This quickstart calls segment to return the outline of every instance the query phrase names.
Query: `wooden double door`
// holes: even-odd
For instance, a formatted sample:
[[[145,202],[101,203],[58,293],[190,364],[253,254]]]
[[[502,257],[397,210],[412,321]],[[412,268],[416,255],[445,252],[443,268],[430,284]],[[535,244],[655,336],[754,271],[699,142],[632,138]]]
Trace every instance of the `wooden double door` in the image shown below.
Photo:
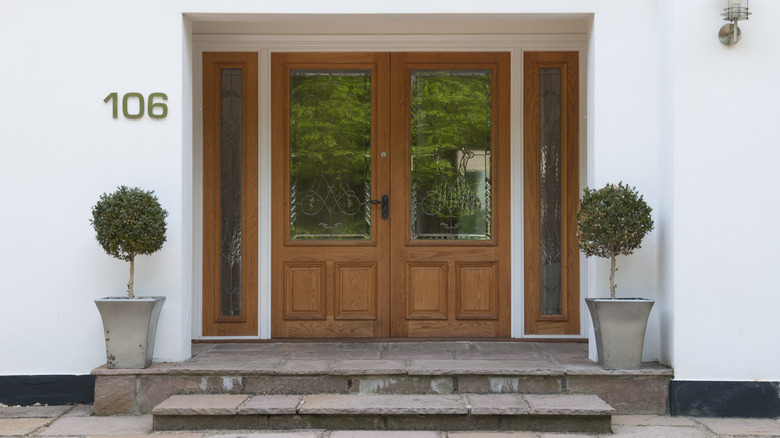
[[[514,206],[522,221],[523,269],[510,274],[510,162],[509,53],[277,53],[272,56],[271,324],[273,337],[508,337],[510,333],[510,276],[524,288],[523,332],[529,335],[575,335],[579,333],[579,268],[575,221],[579,189],[578,56],[576,52],[525,52],[523,62],[523,106],[522,147],[523,206]],[[203,53],[203,336],[258,336],[258,240],[258,210],[258,55],[252,52]]]
[[[510,335],[509,53],[274,53],[272,57],[272,337],[506,337]]]

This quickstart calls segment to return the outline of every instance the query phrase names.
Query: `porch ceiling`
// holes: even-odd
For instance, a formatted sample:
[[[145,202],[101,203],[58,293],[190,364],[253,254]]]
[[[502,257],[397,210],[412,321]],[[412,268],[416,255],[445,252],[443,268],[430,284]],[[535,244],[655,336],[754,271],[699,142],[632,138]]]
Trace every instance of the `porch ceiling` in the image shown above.
[[[185,15],[193,20],[193,34],[241,34],[320,35],[413,35],[436,34],[576,34],[587,33],[592,14],[393,14],[220,14],[190,13]]]

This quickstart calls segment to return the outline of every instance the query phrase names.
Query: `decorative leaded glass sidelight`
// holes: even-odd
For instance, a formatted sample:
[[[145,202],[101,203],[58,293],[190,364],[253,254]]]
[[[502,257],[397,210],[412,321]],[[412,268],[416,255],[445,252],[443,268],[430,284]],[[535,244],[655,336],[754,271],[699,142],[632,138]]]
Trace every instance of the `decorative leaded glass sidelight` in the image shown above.
[[[541,82],[540,109],[541,114],[540,147],[541,231],[541,315],[558,315],[562,314],[561,293],[561,261],[561,170],[562,166],[561,155],[561,68],[541,68]]]
[[[371,240],[371,129],[372,111],[371,70],[292,70],[290,74],[290,213],[290,239],[295,240]]]
[[[453,69],[449,70],[411,70],[411,237],[416,240],[449,239],[490,240],[492,236],[492,196],[491,192],[492,154],[492,70],[464,70]]]
[[[242,212],[241,208],[242,152],[241,122],[242,118],[242,69],[221,69],[221,111],[220,196],[221,235],[220,240],[220,316],[240,316],[242,311],[241,306],[241,264]]]

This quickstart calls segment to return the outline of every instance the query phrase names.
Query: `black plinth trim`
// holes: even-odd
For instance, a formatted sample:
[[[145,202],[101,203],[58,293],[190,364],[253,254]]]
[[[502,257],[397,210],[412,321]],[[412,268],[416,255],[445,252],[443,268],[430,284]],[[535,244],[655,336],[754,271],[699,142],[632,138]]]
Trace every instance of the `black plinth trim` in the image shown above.
[[[12,406],[17,405],[28,406],[36,403],[54,405],[83,403],[90,404],[94,402],[95,377],[91,375],[34,375],[32,376],[0,376],[0,403]]]
[[[743,382],[721,381],[682,381],[672,380],[670,384],[670,415],[714,417],[740,417],[771,418],[780,417],[780,382],[757,381]]]

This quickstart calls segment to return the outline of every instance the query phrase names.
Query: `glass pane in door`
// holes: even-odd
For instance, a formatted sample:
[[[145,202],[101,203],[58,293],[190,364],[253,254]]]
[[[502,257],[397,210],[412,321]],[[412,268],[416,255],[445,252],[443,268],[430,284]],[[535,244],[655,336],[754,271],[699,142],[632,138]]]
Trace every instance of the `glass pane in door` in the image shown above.
[[[540,168],[541,233],[541,315],[558,315],[562,314],[561,291],[561,253],[561,117],[561,68],[541,68],[540,109],[541,113],[540,140]]]
[[[371,153],[372,87],[370,70],[298,70],[290,71],[290,213],[290,240],[371,240]]]
[[[241,184],[242,178],[242,140],[241,136],[242,130],[241,122],[242,118],[242,69],[221,69],[221,107],[220,196],[221,226],[220,249],[221,256],[220,291],[220,316],[241,316],[241,266],[242,216],[241,206],[242,196]]]
[[[492,239],[492,195],[491,191],[492,173],[492,70],[443,69],[439,70],[411,70],[411,235],[413,240],[457,239],[488,240]]]

